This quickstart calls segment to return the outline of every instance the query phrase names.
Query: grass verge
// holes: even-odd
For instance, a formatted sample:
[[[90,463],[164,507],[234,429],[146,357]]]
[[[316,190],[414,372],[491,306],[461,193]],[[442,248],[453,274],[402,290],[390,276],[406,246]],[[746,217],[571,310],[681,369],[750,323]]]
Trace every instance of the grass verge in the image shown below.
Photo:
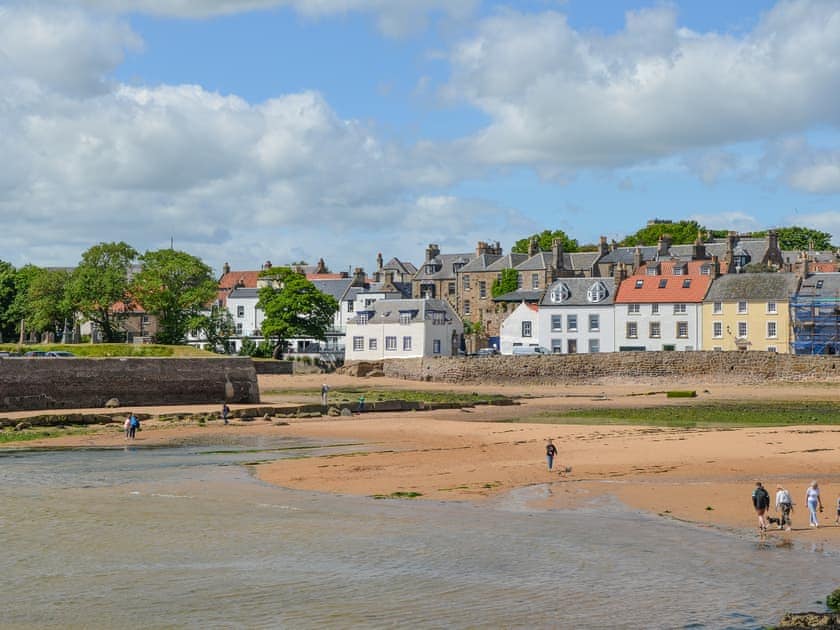
[[[0,351],[5,351],[20,354],[30,351],[69,351],[78,357],[93,358],[122,357],[217,357],[224,356],[195,348],[191,346],[177,346],[150,344],[86,344],[38,344],[32,345],[0,344]]]
[[[29,441],[34,440],[92,433],[94,431],[87,427],[72,427],[68,428],[46,427],[32,427],[34,428],[17,431],[11,428],[0,430],[0,444]]]
[[[411,402],[476,404],[505,400],[509,398],[503,395],[448,391],[367,389],[363,388],[338,388],[329,390],[329,404],[353,403],[357,402],[360,395],[364,395],[366,404],[391,400],[399,400]],[[273,389],[262,391],[263,395],[310,397],[314,400],[320,400],[320,389]]]

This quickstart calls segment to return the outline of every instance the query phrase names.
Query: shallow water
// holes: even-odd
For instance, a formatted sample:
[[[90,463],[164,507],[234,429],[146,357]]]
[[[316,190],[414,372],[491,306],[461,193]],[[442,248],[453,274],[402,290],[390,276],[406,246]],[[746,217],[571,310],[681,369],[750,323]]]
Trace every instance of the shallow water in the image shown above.
[[[240,452],[227,446],[162,449],[32,451],[0,452],[0,485],[4,588],[0,592],[0,627],[59,628],[312,628],[316,627],[533,628],[754,628],[776,621],[784,611],[812,609],[840,580],[838,554],[809,546],[777,547],[751,537],[666,521],[607,504],[581,511],[537,511],[528,505],[549,490],[545,485],[519,490],[494,503],[478,505],[331,496],[272,487],[255,480],[237,463],[333,451],[328,446],[287,439],[243,444]]]

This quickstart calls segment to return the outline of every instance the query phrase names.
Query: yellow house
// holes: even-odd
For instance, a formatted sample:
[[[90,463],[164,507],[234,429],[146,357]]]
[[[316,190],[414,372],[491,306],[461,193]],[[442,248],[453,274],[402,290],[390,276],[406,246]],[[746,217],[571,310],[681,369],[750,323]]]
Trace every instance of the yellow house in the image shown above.
[[[799,277],[791,273],[744,273],[723,275],[714,280],[703,302],[701,331],[701,350],[725,350],[774,351],[780,353],[789,353],[791,338],[790,299],[798,289]]]

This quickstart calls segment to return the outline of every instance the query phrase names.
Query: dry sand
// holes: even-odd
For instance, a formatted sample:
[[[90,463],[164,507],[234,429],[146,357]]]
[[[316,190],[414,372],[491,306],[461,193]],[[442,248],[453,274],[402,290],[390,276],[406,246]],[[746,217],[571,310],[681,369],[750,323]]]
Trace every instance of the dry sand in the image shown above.
[[[480,406],[463,410],[364,414],[347,418],[291,419],[286,427],[260,420],[248,422],[235,421],[227,427],[211,422],[204,427],[147,421],[138,437],[137,445],[175,443],[200,436],[209,439],[234,434],[266,434],[331,439],[361,444],[351,454],[280,461],[258,466],[256,474],[265,481],[286,487],[354,495],[390,495],[396,492],[417,492],[422,499],[482,501],[522,486],[543,484],[547,491],[539,507],[574,508],[612,494],[628,506],[672,518],[727,528],[755,528],[757,523],[749,498],[757,478],[763,481],[773,497],[778,482],[788,487],[795,503],[793,532],[769,531],[770,536],[840,544],[840,528],[834,525],[840,478],[836,461],[840,446],[840,427],[827,426],[712,430],[642,427],[504,423],[505,419],[529,417],[543,411],[573,407],[615,407],[694,404],[698,399],[666,399],[664,394],[649,394],[664,387],[655,383],[622,383],[577,387],[475,386],[317,375],[259,377],[264,404],[313,401],[312,394],[291,391],[304,388],[317,389],[323,381],[332,386],[496,392],[526,397],[515,407]],[[747,386],[683,383],[673,387],[697,389],[701,402],[759,400],[826,400],[840,403],[840,387],[828,384]],[[124,444],[120,428],[112,425],[93,435],[70,436],[14,446]],[[804,490],[813,478],[819,480],[825,507],[818,529],[809,528]],[[546,471],[544,444],[551,437],[560,451],[555,468],[573,467],[570,474]],[[136,409],[150,413],[207,410],[205,406]]]

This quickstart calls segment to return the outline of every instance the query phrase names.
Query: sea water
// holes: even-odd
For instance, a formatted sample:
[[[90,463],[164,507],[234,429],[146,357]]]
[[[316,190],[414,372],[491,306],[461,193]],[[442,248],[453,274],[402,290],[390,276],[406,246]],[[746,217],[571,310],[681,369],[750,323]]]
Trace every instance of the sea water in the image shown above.
[[[614,501],[579,510],[538,510],[530,507],[550,486],[534,486],[481,505],[414,500],[381,500],[288,490],[261,483],[242,464],[259,460],[339,451],[343,448],[295,440],[260,441],[233,446],[0,452],[0,529],[3,538],[0,628],[757,628],[777,620],[787,610],[823,609],[817,602],[840,583],[840,557],[831,550],[804,544],[782,546],[757,540],[752,534],[695,527],[624,509]]]

